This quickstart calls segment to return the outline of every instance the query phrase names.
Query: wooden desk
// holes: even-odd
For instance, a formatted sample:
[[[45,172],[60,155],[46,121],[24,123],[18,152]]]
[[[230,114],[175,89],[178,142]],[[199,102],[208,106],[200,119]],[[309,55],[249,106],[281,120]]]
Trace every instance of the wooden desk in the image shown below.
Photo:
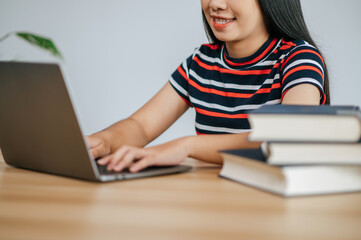
[[[215,239],[219,240],[230,239],[265,239],[289,240],[303,239],[332,240],[361,239],[361,193],[296,198],[286,199],[217,177],[221,167],[189,160],[186,162],[194,166],[193,171],[182,174],[110,183],[95,183],[50,175],[9,167],[0,159],[0,240],[29,239],[44,240],[84,239],[88,240],[111,239],[183,239]]]

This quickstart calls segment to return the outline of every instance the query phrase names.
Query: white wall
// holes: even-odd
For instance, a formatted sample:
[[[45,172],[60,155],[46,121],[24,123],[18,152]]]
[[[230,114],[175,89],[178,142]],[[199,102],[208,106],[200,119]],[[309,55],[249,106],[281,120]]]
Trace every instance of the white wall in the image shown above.
[[[361,78],[359,72],[361,65],[361,60],[360,56],[361,52],[361,0],[346,0],[342,1],[336,0],[301,0],[304,11],[304,15],[312,35],[325,55],[330,75],[330,82],[331,98],[332,104],[353,104],[361,106]]]
[[[47,36],[54,40],[64,55],[66,61],[62,63],[79,115],[80,121],[86,134],[99,130],[118,120],[127,117],[156,93],[167,80],[169,76],[194,49],[206,40],[201,21],[200,0],[158,0],[154,1],[144,0],[129,1],[121,0],[65,0],[61,1],[49,0],[0,0],[0,37],[11,31],[25,30]],[[336,0],[302,0],[306,20],[317,42],[326,55],[331,76],[331,91],[333,104],[352,104],[361,105],[361,97],[359,93],[361,86],[361,80],[358,73],[358,68],[361,64],[360,54],[361,50],[361,1],[357,0],[340,1]],[[55,61],[51,56],[12,36],[0,45],[0,59],[7,59],[41,61]],[[159,143],[184,135],[194,134],[193,126],[194,112],[188,111],[175,125],[155,142]]]

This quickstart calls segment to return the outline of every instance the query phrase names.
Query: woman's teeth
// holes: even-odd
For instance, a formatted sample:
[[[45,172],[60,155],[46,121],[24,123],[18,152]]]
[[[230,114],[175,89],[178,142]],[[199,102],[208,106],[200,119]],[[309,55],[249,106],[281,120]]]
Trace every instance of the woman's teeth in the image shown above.
[[[229,20],[216,18],[214,19],[217,24],[225,24],[230,22],[234,19],[227,19]]]

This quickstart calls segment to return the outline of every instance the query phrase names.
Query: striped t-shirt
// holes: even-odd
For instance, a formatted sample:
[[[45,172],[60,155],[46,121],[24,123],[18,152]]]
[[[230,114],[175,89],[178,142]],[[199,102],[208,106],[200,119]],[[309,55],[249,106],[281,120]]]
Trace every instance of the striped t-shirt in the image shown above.
[[[312,84],[318,88],[321,94],[320,104],[324,104],[326,99],[323,88],[324,84],[324,66],[323,59],[317,49],[304,41],[287,41],[270,37],[257,52],[246,58],[232,58],[228,55],[224,45],[205,44],[195,50],[193,54],[183,62],[171,76],[169,81],[177,92],[196,112],[196,121],[195,126],[197,134],[241,133],[249,131],[250,127],[247,118],[247,111],[256,109],[265,104],[280,104],[285,93],[294,86],[304,83]]]

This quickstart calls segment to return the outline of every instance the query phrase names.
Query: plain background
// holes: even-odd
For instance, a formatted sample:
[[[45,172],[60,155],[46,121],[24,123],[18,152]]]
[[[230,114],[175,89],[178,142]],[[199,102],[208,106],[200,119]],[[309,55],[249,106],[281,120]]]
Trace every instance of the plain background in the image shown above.
[[[59,48],[66,60],[61,63],[85,135],[100,130],[121,119],[125,118],[135,111],[154,95],[167,81],[170,75],[193,50],[201,44],[207,42],[202,26],[200,0],[157,0],[153,1],[145,0],[128,1],[122,0],[65,0],[61,1],[49,0],[0,0],[0,37],[11,31],[28,31],[51,38]],[[361,80],[358,73],[361,66],[361,0],[301,0],[306,21],[315,40],[325,55],[330,73],[332,104],[346,104],[361,105]],[[44,62],[57,62],[52,56],[13,36],[0,43],[0,60],[18,60]],[[152,144],[159,143],[182,136],[195,134],[194,127],[194,110],[190,109],[165,133]]]

